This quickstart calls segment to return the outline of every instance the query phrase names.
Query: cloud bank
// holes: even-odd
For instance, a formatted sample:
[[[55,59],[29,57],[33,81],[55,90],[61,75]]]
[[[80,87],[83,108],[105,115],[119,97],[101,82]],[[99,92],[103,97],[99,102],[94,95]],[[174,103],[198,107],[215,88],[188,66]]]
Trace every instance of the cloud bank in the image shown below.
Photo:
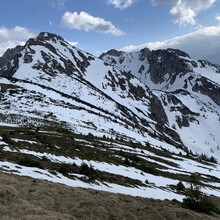
[[[130,45],[123,48],[121,50],[126,52],[135,51],[139,50],[145,47],[147,47],[152,50],[170,48],[174,48],[182,50],[186,52],[194,59],[203,59],[218,64],[220,64],[220,26],[209,26],[211,27],[207,27],[201,28],[194,32],[181,36],[170,39],[163,41],[151,42],[141,45]]]
[[[65,12],[61,19],[61,24],[69,28],[73,29],[82,30],[87,31],[85,32],[92,31],[99,32],[107,34],[111,34],[115,36],[120,36],[125,34],[124,32],[117,28],[109,21],[104,20],[103,18],[95,17],[94,17],[87,13],[83,11],[78,14],[77,12],[67,12],[69,11]]]

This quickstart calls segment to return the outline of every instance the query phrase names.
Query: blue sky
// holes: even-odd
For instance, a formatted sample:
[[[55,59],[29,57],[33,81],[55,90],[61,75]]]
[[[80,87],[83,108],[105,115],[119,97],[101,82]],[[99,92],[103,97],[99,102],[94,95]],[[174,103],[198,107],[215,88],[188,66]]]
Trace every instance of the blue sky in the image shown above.
[[[8,48],[25,42],[28,38],[37,36],[39,32],[45,31],[54,33],[60,35],[70,42],[74,45],[95,55],[99,55],[100,53],[113,48],[128,51],[137,50],[146,46],[153,49],[172,47],[181,49],[187,52],[195,59],[207,59],[216,63],[220,63],[220,5],[219,0],[1,0],[0,17],[0,55]]]

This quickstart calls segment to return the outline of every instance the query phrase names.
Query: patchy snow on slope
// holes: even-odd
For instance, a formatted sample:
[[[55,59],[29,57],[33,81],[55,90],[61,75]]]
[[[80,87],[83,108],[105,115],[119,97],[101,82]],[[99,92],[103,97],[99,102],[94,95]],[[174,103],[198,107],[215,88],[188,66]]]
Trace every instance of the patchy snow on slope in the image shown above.
[[[160,55],[155,58],[155,68],[160,68],[163,81],[156,84],[151,79],[152,75],[148,72],[152,66],[147,54],[139,52],[123,53],[119,56],[107,57],[108,63],[74,47],[58,38],[49,40],[41,39],[38,46],[37,39],[23,50],[19,58],[18,69],[13,77],[21,80],[8,80],[0,77],[0,86],[9,88],[1,93],[1,107],[0,112],[2,119],[0,126],[45,125],[49,124],[53,126],[59,124],[79,134],[92,134],[98,137],[106,136],[113,139],[122,138],[130,143],[129,146],[121,144],[107,142],[109,149],[116,153],[115,158],[124,159],[119,153],[119,151],[134,155],[151,164],[158,164],[157,170],[168,175],[158,176],[142,171],[137,168],[109,163],[105,161],[83,160],[77,157],[73,158],[44,152],[39,152],[23,147],[17,150],[0,139],[0,146],[4,153],[8,152],[34,156],[40,158],[45,157],[53,163],[76,164],[80,166],[83,162],[98,170],[111,174],[115,174],[141,181],[145,185],[141,187],[128,187],[107,183],[88,184],[79,180],[77,174],[70,174],[76,179],[70,179],[60,174],[55,175],[46,170],[26,167],[4,161],[0,163],[0,167],[6,172],[17,171],[19,175],[29,176],[66,184],[72,186],[77,186],[133,195],[137,195],[162,199],[181,198],[180,196],[171,191],[170,185],[176,185],[178,181],[172,178],[177,175],[189,175],[196,172],[202,175],[204,182],[209,180],[208,175],[218,177],[220,172],[219,165],[201,163],[177,155],[178,154],[186,155],[185,146],[194,153],[212,155],[220,161],[220,137],[218,133],[220,124],[220,107],[208,97],[210,90],[205,94],[201,91],[197,92],[194,86],[198,84],[202,87],[201,76],[220,84],[218,67],[207,63],[203,65],[184,56],[177,57],[183,60],[183,64],[188,64],[187,72],[164,72],[160,67],[163,63],[164,58]],[[169,121],[163,124],[157,118],[153,118],[151,114],[157,96],[160,102]],[[155,154],[154,150],[171,152],[173,156],[168,158]],[[28,140],[13,138],[20,145],[27,143],[35,145],[40,143]],[[169,143],[169,138],[181,145],[181,149],[165,142],[168,138]],[[151,146],[151,152],[147,147],[143,149],[136,147],[139,143],[146,145],[147,141]],[[205,192],[220,194],[218,190],[206,188]],[[220,187],[219,183],[213,181],[210,185]],[[93,148],[92,143],[87,143],[86,147]],[[132,149],[131,141],[137,145]],[[154,133],[159,134],[154,139]],[[181,139],[178,143],[178,134]],[[114,66],[114,61],[119,67]],[[172,174],[171,178],[166,177]]]
[[[18,165],[13,163],[7,162],[0,162],[0,168],[4,171],[2,172],[11,173],[16,173],[17,175],[24,176],[29,176],[34,178],[46,180],[51,181],[57,183],[62,183],[69,186],[74,187],[88,188],[93,189],[111,192],[144,197],[159,199],[167,199],[171,200],[175,198],[175,199],[182,200],[183,196],[175,194],[173,192],[157,188],[147,187],[138,187],[140,188],[132,187],[127,187],[115,184],[113,184],[106,182],[103,184],[101,183],[91,184],[83,182],[78,179],[70,179],[60,174],[55,175],[50,173],[49,171],[40,169],[38,168],[26,167]]]
[[[199,67],[194,68],[193,72],[194,71],[197,74],[202,75],[202,76],[207,78],[216,83],[220,84],[220,74],[217,69],[213,66],[205,65],[205,67],[203,67],[202,68],[201,63],[197,62],[198,66]]]

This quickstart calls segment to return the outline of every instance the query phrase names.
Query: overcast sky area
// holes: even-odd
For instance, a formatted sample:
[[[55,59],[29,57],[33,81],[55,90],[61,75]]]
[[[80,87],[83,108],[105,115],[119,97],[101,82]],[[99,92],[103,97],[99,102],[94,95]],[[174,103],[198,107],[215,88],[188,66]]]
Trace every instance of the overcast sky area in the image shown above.
[[[93,54],[97,55],[110,49],[120,49],[126,51],[135,51],[147,46],[150,50],[162,48],[175,48],[183,50],[189,54],[194,59],[205,59],[220,64],[220,0],[1,0],[0,15],[0,56],[7,49],[23,43],[32,37],[36,37],[41,31],[51,32],[61,36],[73,45]]]

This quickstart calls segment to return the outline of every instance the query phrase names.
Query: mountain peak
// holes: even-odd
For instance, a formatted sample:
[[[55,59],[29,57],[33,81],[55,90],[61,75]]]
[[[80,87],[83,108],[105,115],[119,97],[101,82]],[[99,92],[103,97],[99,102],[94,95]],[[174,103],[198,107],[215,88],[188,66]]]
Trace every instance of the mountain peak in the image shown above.
[[[102,54],[101,54],[99,58],[101,58],[101,59],[107,55],[113,56],[114,57],[118,57],[125,53],[125,52],[114,49],[112,49],[108,51]]]
[[[187,54],[187,53],[183,51],[178,49],[169,48],[167,49],[166,50],[166,51],[174,54],[178,56],[189,58],[191,57]]]
[[[140,50],[141,55],[145,57],[149,57],[150,53],[151,55],[151,50],[148,48],[146,47]]]
[[[50,40],[55,41],[59,40],[64,41],[64,39],[60,36],[52,33],[46,32],[41,32],[37,37],[37,39],[42,40]]]

